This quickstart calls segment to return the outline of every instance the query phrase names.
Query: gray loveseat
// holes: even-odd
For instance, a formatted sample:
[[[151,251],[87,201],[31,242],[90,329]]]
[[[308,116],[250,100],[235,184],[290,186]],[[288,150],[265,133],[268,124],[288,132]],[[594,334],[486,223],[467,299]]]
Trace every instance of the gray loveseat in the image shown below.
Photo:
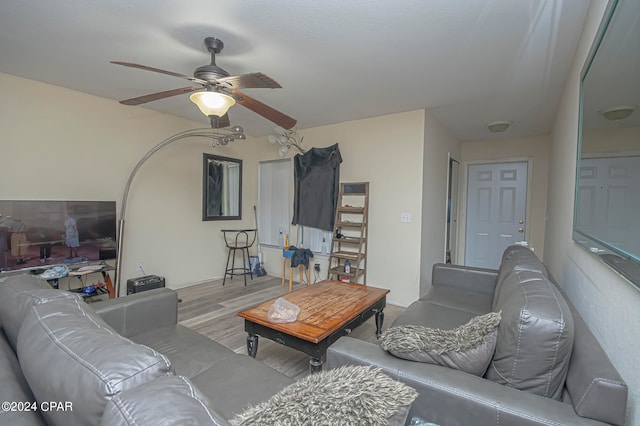
[[[582,319],[553,281],[538,258],[527,248],[512,246],[505,250],[499,270],[492,270],[441,264],[434,265],[432,273],[432,287],[426,294],[407,308],[391,326],[416,325],[444,329],[455,328],[482,314],[501,311],[502,319],[498,328],[496,348],[484,377],[480,377],[447,367],[397,358],[386,352],[378,345],[347,337],[341,338],[328,349],[326,365],[330,368],[351,364],[379,366],[388,375],[417,389],[419,394],[408,417],[418,416],[428,421],[444,425],[580,425],[625,424],[627,387]]]
[[[245,355],[237,354],[225,347],[177,323],[177,296],[174,291],[163,288],[140,293],[122,298],[87,304],[77,294],[53,289],[43,280],[29,275],[20,275],[0,279],[0,400],[10,402],[0,410],[0,425],[137,425],[171,424],[226,425],[228,420],[248,407],[267,399],[292,382],[289,378]]]

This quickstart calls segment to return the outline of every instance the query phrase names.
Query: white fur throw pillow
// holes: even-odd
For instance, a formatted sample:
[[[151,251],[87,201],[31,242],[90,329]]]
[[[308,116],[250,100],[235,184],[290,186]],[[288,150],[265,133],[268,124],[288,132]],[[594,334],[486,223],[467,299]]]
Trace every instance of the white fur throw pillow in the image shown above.
[[[496,344],[497,334],[497,328],[501,319],[501,312],[492,312],[472,319],[467,323],[457,328],[448,330],[434,329],[421,326],[407,325],[389,328],[380,338],[380,347],[397,357],[414,361],[436,364],[464,371],[479,376],[483,376],[493,356]]]
[[[267,425],[404,425],[411,405],[418,395],[416,390],[391,378],[377,369],[367,366],[344,366],[331,370],[327,370],[309,375],[284,388],[268,400],[249,408],[229,421],[233,426]]]

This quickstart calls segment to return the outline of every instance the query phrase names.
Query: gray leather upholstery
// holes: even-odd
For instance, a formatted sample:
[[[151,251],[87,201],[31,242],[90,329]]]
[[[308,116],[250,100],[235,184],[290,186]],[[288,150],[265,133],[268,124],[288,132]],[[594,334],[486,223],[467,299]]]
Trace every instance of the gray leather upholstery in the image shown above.
[[[502,320],[498,330],[498,337],[494,356],[486,374],[487,378],[498,383],[543,396],[559,400],[561,398],[573,346],[574,334],[573,318],[568,306],[556,287],[539,272],[523,270],[512,270],[505,278],[496,299],[496,310],[502,311]]]
[[[87,304],[76,294],[51,289],[45,281],[29,275],[16,275],[0,280],[0,398],[10,401],[34,401],[39,404],[48,401],[71,402],[72,411],[0,412],[0,424],[23,425],[57,424],[64,425],[96,425],[103,421],[105,425],[208,424],[227,425],[226,420],[251,405],[264,401],[292,382],[288,377],[245,355],[240,355],[196,332],[177,324],[177,293],[167,288],[146,291],[125,297]],[[12,347],[3,329],[5,324],[15,333],[16,347]],[[175,371],[195,379],[173,376],[171,362],[175,362]]]
[[[18,360],[7,340],[4,332],[0,328],[0,401],[17,402],[36,402],[22,373]],[[26,426],[29,425],[44,425],[44,421],[37,410],[18,410],[15,406],[16,410],[5,411],[0,408],[0,425],[7,425]]]
[[[209,426],[225,426],[229,425],[225,418],[211,408],[207,398],[186,378],[178,376],[167,376],[144,384],[134,389],[120,393],[110,400],[106,407],[100,426],[132,426],[157,425],[160,419],[163,426],[182,426],[186,425]]]
[[[628,389],[625,383],[615,368],[609,361],[607,356],[589,329],[584,321],[570,304],[574,319],[575,334],[574,345],[566,381],[566,390],[574,404],[576,412],[581,416],[600,419],[603,421],[618,425],[624,424],[625,420],[627,396]]]
[[[159,288],[118,298],[92,303],[92,308],[115,330],[124,337],[128,337],[161,327],[174,326],[177,322],[177,294],[173,292],[166,292]]]
[[[293,380],[267,367],[246,355],[237,355],[231,360],[214,364],[211,368],[190,379],[212,402],[217,410],[228,419],[242,412],[250,405],[255,405],[268,399],[285,387],[293,382]]]
[[[409,417],[416,415],[428,421],[445,425],[581,425],[624,424],[627,400],[627,387],[582,319],[555,284],[544,266],[529,249],[514,246],[506,249],[499,271],[438,264],[433,267],[432,288],[403,312],[392,325],[414,324],[437,328],[453,328],[463,324],[483,310],[502,310],[502,320],[499,331],[497,347],[493,362],[496,375],[504,375],[506,385],[449,368],[399,359],[384,351],[377,345],[346,337],[339,339],[327,352],[327,367],[332,368],[349,364],[373,365],[417,389],[420,395],[413,405]],[[515,385],[555,397],[560,400],[513,388]],[[493,302],[487,303],[487,291],[493,295]]]
[[[15,351],[17,344],[18,333],[24,317],[33,305],[50,301],[62,298],[68,298],[78,300],[82,298],[79,295],[65,291],[55,290],[44,280],[31,275],[20,275],[15,277],[5,278],[0,283],[0,321],[7,337],[9,342]]]
[[[235,353],[226,347],[188,328],[177,325],[150,330],[131,337],[133,341],[149,346],[168,357],[171,362],[175,374],[191,378],[210,368],[215,364],[223,360],[235,357]]]
[[[108,400],[120,392],[133,388],[149,381],[172,373],[168,359],[150,348],[134,343],[116,333],[84,302],[72,300],[61,300],[33,306],[25,318],[18,337],[18,355],[22,369],[32,391],[38,401],[70,401],[73,405],[73,410],[53,411],[42,411],[47,422],[59,425],[90,425],[99,423]]]

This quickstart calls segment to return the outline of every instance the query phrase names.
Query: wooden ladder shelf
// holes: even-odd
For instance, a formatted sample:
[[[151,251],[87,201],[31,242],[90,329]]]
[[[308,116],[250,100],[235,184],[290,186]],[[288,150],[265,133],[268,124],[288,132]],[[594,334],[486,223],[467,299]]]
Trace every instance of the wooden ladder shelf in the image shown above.
[[[341,280],[345,277],[349,278],[350,282],[360,282],[366,285],[366,274],[367,262],[366,258],[367,250],[368,205],[369,199],[369,182],[340,183],[340,189],[334,224],[334,233],[332,239],[329,260],[328,278]],[[348,261],[350,265],[350,272],[345,272],[345,266]]]

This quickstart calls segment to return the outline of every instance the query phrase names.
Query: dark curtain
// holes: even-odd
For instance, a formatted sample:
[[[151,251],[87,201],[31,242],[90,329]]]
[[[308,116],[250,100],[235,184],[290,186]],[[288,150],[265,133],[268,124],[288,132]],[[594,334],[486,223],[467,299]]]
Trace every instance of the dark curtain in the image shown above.
[[[292,224],[312,227],[333,232],[334,222],[339,192],[339,172],[342,159],[337,145],[324,148],[312,148],[304,154],[299,154],[294,157],[294,211]]]
[[[223,165],[210,162],[208,169],[208,182],[207,213],[208,216],[222,216],[222,188],[223,182]]]

